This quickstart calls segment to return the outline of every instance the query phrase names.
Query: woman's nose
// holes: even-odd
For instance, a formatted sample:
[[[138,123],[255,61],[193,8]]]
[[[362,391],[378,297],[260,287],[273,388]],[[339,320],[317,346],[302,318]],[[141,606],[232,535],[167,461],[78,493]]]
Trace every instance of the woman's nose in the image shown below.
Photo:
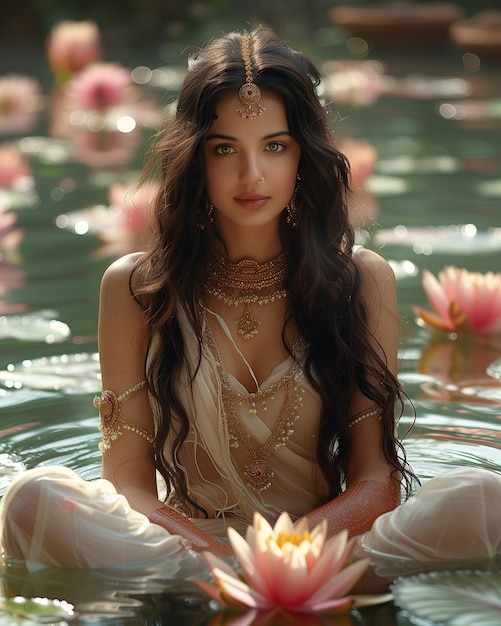
[[[262,169],[260,165],[259,159],[253,155],[248,155],[243,160],[241,172],[240,177],[241,181],[245,184],[258,184],[261,179],[263,175]]]

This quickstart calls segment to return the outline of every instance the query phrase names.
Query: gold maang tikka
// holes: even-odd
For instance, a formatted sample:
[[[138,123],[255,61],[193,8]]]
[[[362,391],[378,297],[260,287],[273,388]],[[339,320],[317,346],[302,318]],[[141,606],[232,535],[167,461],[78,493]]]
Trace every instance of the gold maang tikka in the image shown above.
[[[239,90],[239,97],[242,103],[237,109],[243,118],[250,119],[254,119],[260,115],[266,108],[260,105],[261,95],[261,90],[253,81],[252,63],[250,53],[250,35],[243,35],[241,41],[242,58],[244,63],[246,76],[246,81]]]

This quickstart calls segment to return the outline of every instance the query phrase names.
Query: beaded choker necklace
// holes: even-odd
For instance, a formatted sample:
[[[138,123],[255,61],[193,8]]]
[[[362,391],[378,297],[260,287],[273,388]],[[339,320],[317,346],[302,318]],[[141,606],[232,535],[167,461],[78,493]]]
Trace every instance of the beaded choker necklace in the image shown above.
[[[286,274],[287,264],[287,253],[283,253],[261,265],[252,259],[245,259],[237,263],[230,263],[221,256],[215,253],[209,258],[204,286],[206,293],[211,295],[231,306],[237,306],[244,305],[243,315],[235,322],[239,333],[245,339],[250,339],[258,333],[261,322],[252,314],[251,304],[263,305],[288,296],[282,285]]]

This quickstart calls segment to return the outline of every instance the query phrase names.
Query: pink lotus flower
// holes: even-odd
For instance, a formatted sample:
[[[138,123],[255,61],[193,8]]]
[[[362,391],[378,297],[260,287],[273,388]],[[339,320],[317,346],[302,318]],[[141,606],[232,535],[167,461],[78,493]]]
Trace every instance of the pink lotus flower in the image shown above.
[[[23,186],[27,179],[31,178],[32,172],[30,164],[22,154],[15,146],[8,144],[0,145],[0,188],[11,188]]]
[[[37,114],[41,107],[41,87],[37,80],[31,77],[16,75],[13,74],[0,77],[0,133],[7,134],[26,133],[35,126]]]
[[[493,335],[501,332],[501,273],[488,272],[484,274],[477,272],[472,272],[452,266],[446,266],[438,275],[438,281],[427,269],[423,273],[423,287],[430,303],[436,313],[429,312],[417,307],[413,307],[416,314],[421,320],[432,327],[451,332],[470,332],[487,335]]]
[[[302,519],[294,525],[287,513],[282,513],[273,528],[259,513],[255,513],[253,526],[248,527],[245,539],[232,528],[228,528],[228,536],[235,555],[243,571],[243,578],[225,562],[210,553],[203,554],[211,570],[217,586],[200,580],[194,581],[203,591],[223,605],[246,607],[263,610],[279,607],[292,612],[311,612],[349,609],[353,603],[353,599],[345,595],[361,577],[369,565],[368,558],[347,566],[347,561],[353,549],[353,542],[348,540],[348,532],[344,531],[326,541],[327,525],[326,519],[310,533],[306,522]]]
[[[395,85],[395,79],[386,75],[383,67],[378,61],[339,61],[326,61],[323,68],[325,76],[324,89],[327,95],[334,100],[336,104],[343,106],[349,105],[354,106],[368,106],[377,101],[381,95],[390,91]]]
[[[67,91],[74,108],[80,108],[86,110],[104,110],[121,105],[132,100],[133,86],[130,70],[115,63],[93,63],[74,76],[68,86]]]
[[[130,70],[117,64],[109,63],[96,63],[89,66],[51,94],[49,110],[49,124],[48,131],[50,135],[70,142],[75,147],[74,158],[79,161],[97,167],[126,164],[132,159],[141,140],[142,131],[146,128],[156,129],[164,118],[155,95],[147,93],[133,83]]]
[[[55,25],[47,39],[46,46],[47,59],[51,69],[60,83],[69,79],[73,73],[81,70],[88,65],[101,59],[103,55],[99,28],[96,23],[90,20],[82,21],[62,21]]]
[[[67,138],[72,141],[74,149],[73,156],[74,160],[94,168],[107,168],[119,165],[126,165],[130,163],[136,153],[141,141],[141,136],[138,130],[128,133],[102,131],[98,132],[94,132],[85,128],[71,128],[71,132],[68,133]]]

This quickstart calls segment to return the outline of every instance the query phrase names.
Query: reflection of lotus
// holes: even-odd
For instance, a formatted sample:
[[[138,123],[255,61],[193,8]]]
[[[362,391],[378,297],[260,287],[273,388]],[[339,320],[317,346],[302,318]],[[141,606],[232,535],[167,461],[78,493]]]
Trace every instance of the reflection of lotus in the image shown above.
[[[218,612],[215,616],[208,624],[208,626],[355,626],[360,623],[353,614],[349,612],[344,613],[324,614],[289,612],[279,608],[275,608],[268,611],[259,611],[255,609],[251,609],[245,612],[227,610]]]
[[[434,333],[427,345],[423,347],[418,369],[420,374],[426,375],[426,379],[421,381],[422,397],[429,399],[448,403],[457,402],[466,402],[470,404],[480,404],[486,406],[499,406],[501,402],[501,383],[488,373],[489,367],[500,354],[501,344],[493,340],[472,334],[461,334],[453,341],[446,339],[442,333]]]
[[[437,314],[415,307],[414,310],[417,316],[427,324],[433,327],[450,332],[472,332],[480,334],[492,335],[501,332],[501,273],[488,272],[484,274],[473,272],[447,265],[438,275],[438,280],[428,271],[423,271],[423,286],[429,301]]]
[[[24,230],[15,227],[17,220],[17,215],[14,213],[5,212],[1,203],[0,204],[0,261],[3,257],[12,256],[24,238]]]
[[[158,192],[158,185],[151,183],[144,184],[139,187],[130,187],[117,183],[110,187],[109,192],[109,199],[111,208],[119,215],[122,230],[131,237],[141,236],[147,233],[150,228],[150,214],[151,206]]]
[[[73,158],[79,162],[95,168],[106,167],[111,167],[117,165],[126,165],[131,161],[135,154],[141,138],[139,128],[129,133],[103,131],[99,132],[94,132],[85,128],[73,128],[67,137],[72,141],[74,148]]]
[[[350,220],[354,228],[358,228],[374,220],[379,212],[379,206],[377,201],[373,194],[369,193],[364,187],[367,180],[374,172],[377,159],[377,151],[371,144],[366,141],[350,138],[343,142],[340,149],[347,158],[350,164],[350,182],[352,191],[348,199],[348,205]]]
[[[0,77],[0,133],[7,134],[25,133],[31,130],[35,124],[36,120],[36,115],[40,107],[40,86],[37,80],[31,77],[14,75]]]
[[[245,606],[263,610],[280,607],[290,611],[308,612],[349,609],[354,601],[345,595],[360,578],[368,566],[368,558],[346,566],[346,562],[352,552],[353,542],[348,540],[348,532],[344,531],[326,541],[327,525],[325,520],[310,533],[304,519],[294,524],[286,513],[281,514],[273,529],[260,514],[255,513],[254,525],[249,527],[245,539],[230,527],[228,534],[234,553],[243,571],[243,580],[228,564],[209,553],[205,553],[205,557],[218,586],[212,585],[204,581],[196,581],[198,586],[221,604],[232,606]]]
[[[17,266],[4,260],[0,261],[0,315],[23,312],[26,308],[26,305],[20,303],[10,302],[6,300],[2,300],[2,297],[7,295],[10,290],[19,289],[24,286],[24,272]]]
[[[78,21],[62,21],[54,26],[48,38],[46,47],[48,63],[60,82],[67,80],[73,73],[102,58],[103,51],[101,44],[100,34],[98,26],[91,20]]]
[[[18,186],[30,178],[32,173],[31,166],[19,150],[14,145],[5,144],[0,146],[0,188],[12,188]]]

